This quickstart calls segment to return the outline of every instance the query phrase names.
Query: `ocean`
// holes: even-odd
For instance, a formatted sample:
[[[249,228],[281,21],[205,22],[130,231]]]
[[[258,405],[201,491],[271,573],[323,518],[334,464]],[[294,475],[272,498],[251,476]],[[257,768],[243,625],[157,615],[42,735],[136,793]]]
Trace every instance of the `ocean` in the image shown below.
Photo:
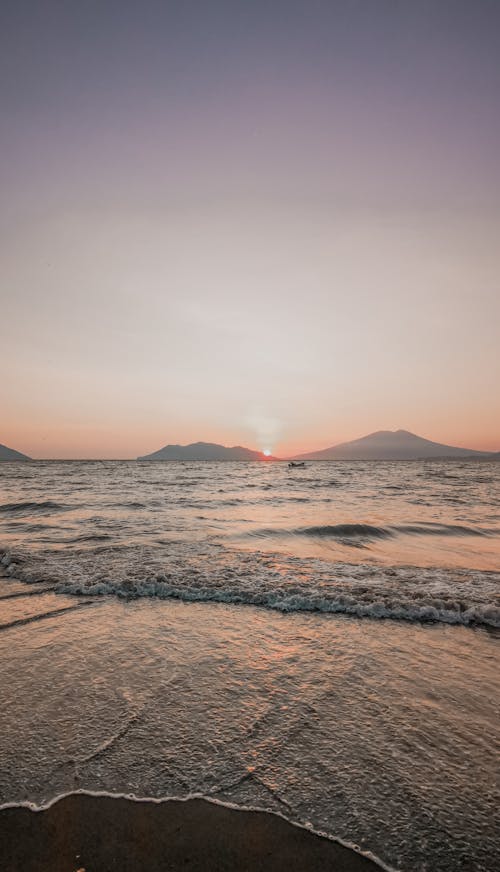
[[[500,746],[500,463],[484,461],[358,462],[311,462],[298,470],[281,463],[69,462],[0,463],[0,804],[48,805],[58,796],[77,790],[154,799],[201,796],[238,807],[266,809],[333,837],[376,859],[385,868],[403,870],[492,870],[500,868],[500,784],[498,763]]]

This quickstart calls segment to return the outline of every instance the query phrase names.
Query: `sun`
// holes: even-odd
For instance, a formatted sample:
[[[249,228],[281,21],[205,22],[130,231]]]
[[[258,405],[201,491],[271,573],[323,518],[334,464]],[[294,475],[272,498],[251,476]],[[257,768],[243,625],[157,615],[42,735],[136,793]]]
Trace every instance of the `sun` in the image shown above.
[[[264,449],[263,452],[262,452],[265,457],[267,457],[271,456],[271,450],[269,449]]]

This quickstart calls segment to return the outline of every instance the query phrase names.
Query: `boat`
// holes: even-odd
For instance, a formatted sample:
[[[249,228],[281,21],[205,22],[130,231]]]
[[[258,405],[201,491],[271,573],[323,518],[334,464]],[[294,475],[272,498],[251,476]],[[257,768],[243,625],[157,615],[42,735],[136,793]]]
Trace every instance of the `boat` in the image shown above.
[[[291,460],[288,464],[289,469],[290,468],[302,468],[306,465],[304,461],[295,462]]]

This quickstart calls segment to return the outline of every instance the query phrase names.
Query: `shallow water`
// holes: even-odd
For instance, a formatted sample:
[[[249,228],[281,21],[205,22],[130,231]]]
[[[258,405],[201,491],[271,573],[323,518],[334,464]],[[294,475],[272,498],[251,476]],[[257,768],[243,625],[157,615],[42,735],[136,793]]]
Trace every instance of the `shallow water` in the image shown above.
[[[4,574],[0,581],[0,801],[45,803],[62,793],[82,789],[156,797],[207,795],[238,805],[271,809],[372,852],[391,867],[405,870],[496,870],[500,865],[498,841],[500,718],[498,666],[500,466],[496,463],[312,464],[293,474],[282,464],[37,463],[0,465],[0,529]]]
[[[236,805],[271,809],[370,851],[390,865],[404,870],[497,869],[500,856],[497,842],[500,800],[494,760],[499,738],[499,684],[496,658],[498,641],[488,631],[436,625],[414,625],[300,614],[282,615],[255,608],[145,600],[128,602],[107,599],[0,633],[0,656],[2,661],[0,783],[1,801],[43,804],[61,793],[83,789],[148,797],[211,796]],[[74,597],[62,597],[61,605],[72,605]]]

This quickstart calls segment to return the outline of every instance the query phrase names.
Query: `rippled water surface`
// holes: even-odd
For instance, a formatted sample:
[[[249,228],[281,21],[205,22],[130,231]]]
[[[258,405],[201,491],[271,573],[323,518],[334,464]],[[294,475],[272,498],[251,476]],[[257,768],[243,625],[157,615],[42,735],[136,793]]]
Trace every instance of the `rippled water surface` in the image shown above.
[[[310,463],[303,469],[289,470],[286,464],[267,463],[72,463],[3,464],[1,468],[0,535],[5,571],[29,582],[44,580],[61,590],[85,595],[111,593],[256,604],[287,611],[313,610],[412,620],[440,620],[447,623],[500,625],[498,602],[500,538],[500,463]]]
[[[2,666],[0,693],[0,802],[47,802],[63,792],[83,789],[157,797],[199,794],[250,807],[269,808],[361,847],[392,867],[404,870],[491,870],[499,868],[499,719],[500,464],[479,462],[375,463],[311,463],[299,471],[274,463],[39,463],[0,464],[0,655]]]

